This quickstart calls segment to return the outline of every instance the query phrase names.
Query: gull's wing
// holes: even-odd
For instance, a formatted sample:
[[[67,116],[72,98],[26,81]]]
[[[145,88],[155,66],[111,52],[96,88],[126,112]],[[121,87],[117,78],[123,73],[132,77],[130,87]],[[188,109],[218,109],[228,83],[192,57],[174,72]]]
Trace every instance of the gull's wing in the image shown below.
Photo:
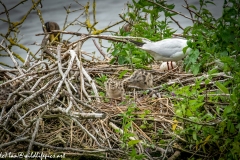
[[[157,60],[159,59],[159,60],[163,59],[163,60],[167,59],[171,60],[173,57],[173,61],[175,58],[179,59],[183,58],[185,56],[183,53],[182,49],[187,46],[187,40],[183,39],[178,39],[174,38],[172,39],[165,39],[161,41],[144,44],[141,48],[144,50],[146,50],[148,52]]]

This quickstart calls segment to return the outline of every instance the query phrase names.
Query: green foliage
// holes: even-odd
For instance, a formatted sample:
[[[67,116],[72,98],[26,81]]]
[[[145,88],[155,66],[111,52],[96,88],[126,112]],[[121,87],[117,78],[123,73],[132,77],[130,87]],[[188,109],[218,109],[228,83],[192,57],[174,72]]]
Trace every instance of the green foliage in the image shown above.
[[[142,120],[143,124],[141,124],[140,128],[143,129],[149,129],[153,128],[153,123],[149,123],[145,118],[147,115],[151,113],[151,111],[149,110],[144,110],[144,113],[139,115],[139,116],[143,121]]]
[[[122,79],[124,75],[129,71],[125,70],[123,72],[122,70],[119,74],[119,79]]]
[[[191,148],[194,146],[198,150],[210,155],[218,154],[217,159],[240,159],[240,136],[239,132],[240,128],[240,50],[240,2],[237,0],[224,0],[223,11],[222,16],[217,19],[212,15],[211,11],[206,8],[210,5],[214,5],[213,1],[205,0],[199,0],[200,8],[193,5],[188,6],[193,17],[193,25],[185,28],[183,34],[188,40],[187,45],[192,49],[190,53],[184,60],[185,69],[190,71],[195,75],[205,72],[212,76],[205,79],[197,79],[195,85],[179,87],[177,86],[164,87],[164,90],[171,92],[175,95],[177,100],[173,101],[177,120],[183,122],[184,129],[176,129],[175,132],[181,136],[184,136],[187,141],[185,148]],[[126,36],[143,37],[155,41],[171,37],[175,32],[168,26],[172,22],[168,19],[177,14],[170,11],[175,9],[173,4],[167,4],[166,1],[157,1],[151,2],[144,0],[132,0],[133,4],[128,4],[128,12],[122,16],[131,25],[131,31],[126,31],[123,27],[117,35]],[[129,64],[140,69],[154,60],[146,52],[136,48],[131,44],[113,43],[113,56],[112,63]],[[215,83],[215,90],[211,91],[208,87],[215,73],[223,72],[230,77],[227,81]],[[130,109],[125,115],[125,130],[132,125],[127,123],[133,121]],[[145,123],[140,127],[145,128],[150,127]],[[128,146],[137,142],[134,141],[129,144],[125,143]],[[213,94],[216,96],[208,96],[208,94]],[[127,140],[128,134],[126,134],[125,141]],[[144,115],[140,115],[144,120]],[[161,130],[158,134],[161,135]],[[186,51],[187,47],[183,50]]]
[[[216,109],[215,115],[208,111],[206,102],[205,92],[205,88],[202,88],[200,84],[203,82],[208,85],[209,80],[197,80],[194,86],[188,86],[180,87],[176,86],[172,87],[169,87],[169,90],[173,92],[176,97],[176,101],[172,102],[175,104],[175,112],[177,116],[184,118],[189,120],[187,121],[179,119],[184,123],[184,130],[177,129],[175,132],[180,135],[185,136],[185,138],[189,143],[190,148],[194,142],[196,147],[200,147],[207,154],[206,148],[208,150],[219,150],[220,153],[223,159],[238,159],[240,155],[239,152],[239,134],[238,134],[240,126],[239,119],[239,110],[237,105],[233,105],[232,96],[230,100],[230,98],[223,96],[216,96],[208,97],[208,101],[214,104],[220,101],[228,102],[231,103],[227,106],[215,105]],[[216,85],[219,89],[221,93],[228,94],[228,90],[223,83],[217,82]],[[212,121],[216,125],[210,125]],[[239,101],[239,98],[234,97]],[[181,98],[181,101],[177,100]],[[219,118],[221,120],[218,122]]]
[[[101,75],[101,77],[98,77],[95,79],[96,83],[102,87],[104,87],[104,82],[108,81],[107,80],[107,76],[105,75]]]
[[[142,154],[137,153],[137,149],[136,151],[135,147],[139,142],[140,144],[140,140],[130,140],[130,137],[137,137],[132,131],[132,125],[134,118],[135,120],[133,113],[136,109],[136,104],[134,103],[128,107],[127,111],[119,115],[122,116],[123,122],[122,120],[122,125],[123,133],[121,137],[121,139],[123,143],[121,145],[124,150],[125,148],[126,153],[128,153],[128,159],[135,160],[139,160],[144,159],[144,155]]]
[[[102,75],[99,77],[95,78],[95,82],[103,88],[105,88],[104,83],[105,82],[107,81],[107,76],[106,75]],[[99,96],[103,97],[103,99],[105,102],[109,102],[109,100],[110,99],[106,98],[106,94],[103,92],[99,92]]]
[[[176,115],[177,115],[181,117],[191,117],[191,119],[195,120],[199,120],[199,118],[203,118],[202,116],[201,109],[204,104],[204,97],[202,94],[204,93],[205,89],[201,89],[200,86],[201,80],[198,81],[197,80],[195,86],[185,86],[181,88],[176,87],[178,88],[173,89],[173,91],[177,98],[182,98],[181,101],[176,101],[176,111],[175,109]]]
[[[239,1],[231,0],[225,0],[223,10],[223,14],[221,18],[215,19],[209,11],[205,8],[209,3],[209,1],[200,0],[201,4],[199,11],[196,7],[192,7],[198,15],[195,15],[195,19],[197,19],[193,25],[185,28],[184,33],[188,38],[194,41],[188,43],[189,47],[193,48],[192,54],[186,58],[185,63],[188,69],[192,70],[193,72],[198,73],[196,70],[201,71],[205,70],[207,66],[205,65],[216,60],[217,59],[221,60],[224,64],[224,71],[230,71],[234,68],[239,68],[239,57],[234,57],[239,54],[240,48],[239,44],[240,40],[239,34],[240,36],[239,25],[240,27],[239,18]],[[238,59],[237,63],[233,63],[235,58]],[[197,53],[200,52],[201,54]]]
[[[145,65],[153,61],[151,56],[150,58],[146,52],[136,48],[131,44],[127,44],[117,43],[119,44],[114,44],[114,49],[112,53],[111,53],[114,57],[111,61],[111,63],[117,63],[122,65],[123,64],[128,64],[136,66],[136,68],[143,68],[144,66]]]
[[[236,0],[225,0],[224,2],[222,18],[215,19],[208,10],[204,7],[208,5],[209,1],[200,0],[201,4],[199,11],[195,7],[191,7],[199,14],[194,18],[198,19],[193,26],[185,29],[185,34],[194,40],[193,42],[189,42],[189,46],[193,48],[192,53],[185,61],[186,66],[196,74],[201,71],[210,69],[205,64],[216,61],[216,59],[220,60],[223,64],[222,70],[233,78],[224,83],[216,82],[215,86],[219,89],[220,93],[226,94],[230,94],[230,97],[215,97],[215,99],[229,102],[228,106],[224,107],[222,112],[219,110],[222,106],[217,106],[217,111],[221,116],[221,122],[215,128],[211,127],[201,127],[202,132],[207,136],[208,134],[213,136],[212,142],[216,144],[221,154],[221,159],[239,159],[240,155],[239,141],[240,141],[239,131],[240,121],[240,108],[239,104],[240,100],[240,58],[239,54],[240,50],[240,17],[239,19],[240,8],[239,10],[240,2]],[[186,115],[186,109],[180,110],[178,114]],[[192,139],[199,141],[199,134]],[[192,128],[192,132],[196,132],[196,130]],[[184,108],[188,106],[186,102]],[[197,120],[202,120],[200,116]],[[190,132],[191,127],[187,128]]]
[[[167,11],[160,7],[155,7],[154,4],[144,0],[135,1],[133,0],[133,4],[128,4],[129,12],[123,15],[123,18],[128,20],[131,24],[131,31],[124,31],[124,29],[120,29],[120,31],[117,35],[125,36],[144,37],[153,41],[159,41],[159,40],[171,37],[173,33],[176,33],[168,26],[171,22],[167,20],[174,15],[172,12]],[[130,43],[126,44],[118,43],[113,43],[113,49],[112,53],[111,53],[114,57],[111,62],[112,63],[125,64],[129,64],[134,66],[137,68],[144,68],[145,66],[153,61],[153,58],[146,52],[137,48]],[[168,5],[164,2],[161,2],[161,4],[164,4],[166,8],[173,9],[175,5]],[[165,14],[164,21],[159,21],[160,16]],[[149,24],[148,18],[151,22]]]

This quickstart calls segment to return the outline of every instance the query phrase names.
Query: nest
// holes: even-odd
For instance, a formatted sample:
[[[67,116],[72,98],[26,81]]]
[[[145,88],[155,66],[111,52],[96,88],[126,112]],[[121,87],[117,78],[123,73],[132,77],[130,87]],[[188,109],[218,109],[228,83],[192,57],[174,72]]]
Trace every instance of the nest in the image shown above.
[[[0,118],[1,138],[0,151],[3,152],[11,151],[12,153],[23,152],[30,155],[33,152],[41,152],[46,154],[55,153],[59,156],[91,156],[106,159],[117,159],[121,158],[126,159],[131,151],[128,142],[137,142],[133,146],[138,154],[143,154],[148,159],[155,159],[160,156],[163,158],[178,154],[180,149],[173,144],[177,142],[172,140],[173,136],[183,141],[183,139],[172,131],[172,127],[176,122],[172,120],[175,115],[172,100],[175,97],[162,88],[173,84],[188,85],[194,85],[197,77],[190,74],[171,71],[166,73],[158,72],[159,64],[153,65],[149,71],[154,75],[154,88],[143,90],[136,88],[128,88],[125,98],[121,101],[117,100],[110,101],[107,97],[104,97],[105,89],[100,83],[96,83],[95,79],[105,75],[108,77],[116,77],[122,71],[132,71],[131,67],[124,65],[111,65],[106,61],[99,61],[95,62],[83,61],[82,57],[73,50],[68,50],[59,47],[51,50],[52,55],[55,56],[55,60],[40,60],[29,63],[25,63],[22,67],[18,66],[14,58],[12,59],[17,69],[1,69],[0,76],[1,79],[0,90],[1,113]],[[216,76],[215,81],[227,79],[223,73]],[[158,143],[163,139],[168,142],[169,145]],[[126,122],[130,122],[130,127],[126,127]],[[124,77],[131,76],[129,72]],[[129,136],[125,137],[127,133],[131,133]],[[208,76],[203,74],[198,77]],[[183,127],[180,123],[177,127]],[[162,134],[158,134],[161,130]]]

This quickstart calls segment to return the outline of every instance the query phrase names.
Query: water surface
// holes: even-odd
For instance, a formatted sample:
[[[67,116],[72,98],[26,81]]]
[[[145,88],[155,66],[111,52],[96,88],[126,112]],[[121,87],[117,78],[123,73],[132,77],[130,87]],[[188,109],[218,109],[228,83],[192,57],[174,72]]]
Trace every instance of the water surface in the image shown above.
[[[121,20],[118,14],[122,13],[124,8],[126,8],[126,4],[130,0],[104,0],[98,1],[96,1],[97,6],[96,10],[97,14],[96,18],[98,22],[96,26],[97,29],[102,29],[109,25]],[[76,10],[82,7],[73,0],[43,0],[42,3],[43,7],[41,9],[43,18],[45,22],[50,21],[54,21],[58,23],[61,29],[62,28],[66,17],[66,12],[64,7],[68,8],[69,5],[71,5],[71,10]],[[40,44],[42,40],[43,36],[34,36],[38,33],[42,33],[42,27],[36,10],[34,10],[27,18],[21,27],[19,37],[23,39],[19,42],[29,48],[34,53],[40,48],[35,45],[31,45],[35,42]],[[18,21],[25,15],[28,10],[32,5],[32,1],[28,0],[28,1],[14,9],[9,12],[11,21]],[[208,7],[212,13],[216,18],[220,17],[222,13],[223,0],[214,1],[215,5],[209,5]],[[189,12],[181,6],[186,4],[183,0],[179,1],[173,0],[168,0],[169,4],[175,3],[175,11],[180,12],[184,15],[189,16]],[[84,43],[82,49],[87,52],[90,53],[96,52],[96,55],[100,55],[98,51],[94,45],[91,39]],[[178,15],[173,17],[180,23],[182,27],[186,27],[192,25],[191,21],[181,16]],[[13,0],[0,0],[5,4],[8,9],[14,6],[19,1]],[[72,21],[79,15],[83,12],[82,11],[78,11],[73,13],[69,14],[68,23]],[[3,33],[7,32],[8,24],[0,21],[0,32]],[[15,47],[13,50],[24,58],[26,57],[26,51],[20,49]],[[79,26],[71,26],[66,30],[76,32],[79,28]],[[198,0],[188,0],[188,3],[195,5],[199,8]],[[180,33],[183,31],[175,24],[169,25]],[[9,58],[0,57],[0,61],[11,64]],[[113,31],[118,31],[122,24],[116,26],[111,29]],[[87,0],[82,0],[78,2],[82,4],[86,6]],[[80,23],[85,21],[85,16],[83,16],[79,19]],[[103,43],[105,46],[109,46],[109,43],[103,39]],[[1,13],[0,18],[6,19],[6,15]],[[77,32],[87,33],[85,29],[83,29]],[[70,37],[70,35],[64,35],[63,39],[66,39]],[[4,6],[0,5],[0,12],[4,11],[3,7]],[[75,36],[72,40],[76,40],[79,38]],[[111,34],[109,33],[103,33],[106,34]],[[92,2],[90,0],[90,5]],[[92,13],[90,16],[92,17]],[[0,40],[2,40],[1,36]]]

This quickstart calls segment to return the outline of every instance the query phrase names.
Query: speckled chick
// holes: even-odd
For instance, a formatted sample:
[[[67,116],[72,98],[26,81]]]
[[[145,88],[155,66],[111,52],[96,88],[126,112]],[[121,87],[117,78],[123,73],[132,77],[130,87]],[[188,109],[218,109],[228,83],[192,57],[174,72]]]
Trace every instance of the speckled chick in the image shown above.
[[[144,89],[151,88],[153,85],[153,75],[151,73],[144,71],[146,70],[139,69],[141,70],[137,70],[128,78],[127,78],[123,81],[124,85],[125,86],[133,86],[138,87],[142,89]]]
[[[111,78],[109,78],[105,83],[106,95],[110,98],[111,98],[115,99],[120,98],[122,99],[124,95],[125,90],[124,89],[122,81],[115,80]]]

